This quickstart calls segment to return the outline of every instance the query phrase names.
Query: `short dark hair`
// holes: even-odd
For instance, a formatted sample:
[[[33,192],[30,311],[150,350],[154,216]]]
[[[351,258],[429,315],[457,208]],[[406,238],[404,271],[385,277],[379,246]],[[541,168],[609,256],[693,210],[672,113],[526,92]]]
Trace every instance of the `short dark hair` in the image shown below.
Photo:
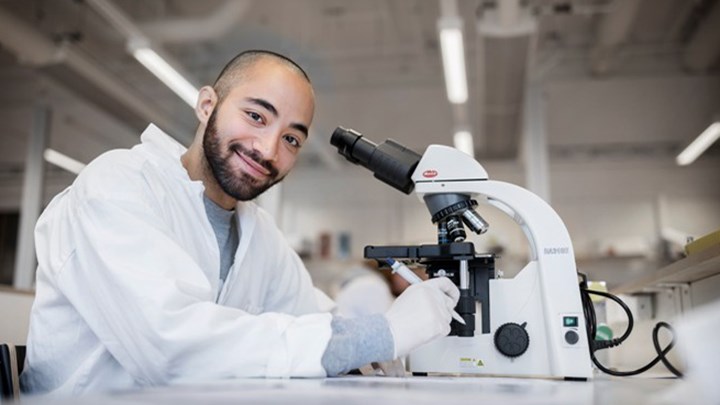
[[[308,83],[311,83],[310,79],[304,69],[300,67],[297,63],[288,57],[272,51],[255,49],[253,50],[247,50],[242,52],[229,61],[221,71],[214,83],[213,87],[220,101],[224,99],[227,95],[235,82],[242,79],[246,69],[252,66],[257,62],[261,60],[270,59],[277,61],[293,70],[301,75],[306,79]]]

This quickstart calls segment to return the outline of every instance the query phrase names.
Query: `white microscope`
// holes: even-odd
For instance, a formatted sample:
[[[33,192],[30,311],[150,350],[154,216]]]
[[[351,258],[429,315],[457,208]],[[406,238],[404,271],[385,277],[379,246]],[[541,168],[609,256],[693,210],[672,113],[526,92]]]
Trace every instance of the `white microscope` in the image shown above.
[[[469,155],[447,146],[430,145],[422,156],[391,140],[377,145],[355,131],[337,127],[330,142],[350,161],[370,169],[378,179],[407,194],[413,190],[429,209],[433,223],[438,224],[438,244],[411,246],[369,246],[365,248],[365,257],[383,261],[387,258],[417,261],[424,265],[430,277],[447,276],[460,288],[461,298],[455,309],[466,322],[466,326],[453,320],[450,335],[427,344],[413,351],[408,357],[407,368],[416,375],[431,373],[555,378],[570,380],[586,380],[592,378],[591,361],[572,244],[566,228],[559,216],[544,200],[527,190],[512,184],[489,180],[485,169]],[[531,254],[529,263],[512,279],[496,279],[493,254],[476,254],[473,243],[465,242],[464,224],[477,234],[486,232],[488,225],[474,209],[479,204],[490,204],[510,216],[523,230],[529,242]],[[474,327],[479,318],[480,328]]]

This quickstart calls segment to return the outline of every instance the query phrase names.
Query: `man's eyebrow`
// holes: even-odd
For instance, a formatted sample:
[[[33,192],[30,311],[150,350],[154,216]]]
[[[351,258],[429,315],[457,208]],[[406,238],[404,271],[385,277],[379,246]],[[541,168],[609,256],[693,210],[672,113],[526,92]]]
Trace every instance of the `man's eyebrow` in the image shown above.
[[[307,138],[309,134],[308,127],[302,124],[298,123],[291,123],[290,126],[291,127],[295,129],[296,129],[304,134],[306,138]]]
[[[260,106],[267,110],[277,118],[279,114],[275,106],[266,100],[259,98],[246,97],[247,101]],[[309,131],[307,126],[303,124],[299,123],[293,123],[289,126],[303,133],[308,138]]]
[[[276,117],[278,116],[278,112],[274,105],[273,105],[269,102],[263,99],[257,98],[247,97],[246,100],[252,103],[260,106],[269,111],[270,113]]]

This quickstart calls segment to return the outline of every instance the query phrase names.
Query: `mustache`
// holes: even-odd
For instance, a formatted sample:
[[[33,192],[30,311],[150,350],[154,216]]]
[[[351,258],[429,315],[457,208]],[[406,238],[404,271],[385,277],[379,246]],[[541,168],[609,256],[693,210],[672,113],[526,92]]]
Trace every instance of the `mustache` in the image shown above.
[[[251,150],[238,143],[229,145],[230,150],[236,153],[240,153],[246,157],[252,160],[266,169],[270,174],[270,178],[276,178],[279,172],[277,168],[269,161],[262,158],[260,154],[257,150]]]

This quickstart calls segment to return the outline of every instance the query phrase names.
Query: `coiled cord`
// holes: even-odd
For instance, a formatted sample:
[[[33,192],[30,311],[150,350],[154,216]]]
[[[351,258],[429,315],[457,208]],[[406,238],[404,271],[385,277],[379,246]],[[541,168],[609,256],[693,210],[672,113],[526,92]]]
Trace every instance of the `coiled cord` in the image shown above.
[[[580,284],[580,288],[583,310],[586,322],[586,326],[591,359],[598,369],[610,375],[617,376],[631,376],[640,374],[649,370],[659,362],[662,362],[669,371],[678,377],[683,377],[682,372],[672,365],[665,355],[674,347],[675,341],[675,335],[674,330],[667,322],[658,322],[653,329],[652,337],[657,356],[647,364],[635,370],[627,371],[616,371],[608,368],[601,364],[595,355],[596,351],[613,347],[618,346],[629,337],[634,325],[634,318],[628,306],[620,299],[615,295],[602,291],[590,290],[587,285],[587,277],[584,273],[579,273],[582,279]],[[622,307],[628,318],[628,325],[624,333],[618,338],[596,341],[595,337],[597,330],[597,320],[590,294],[602,296],[613,301]],[[665,348],[661,348],[659,341],[659,331],[663,328],[669,330],[672,335],[671,341]]]

